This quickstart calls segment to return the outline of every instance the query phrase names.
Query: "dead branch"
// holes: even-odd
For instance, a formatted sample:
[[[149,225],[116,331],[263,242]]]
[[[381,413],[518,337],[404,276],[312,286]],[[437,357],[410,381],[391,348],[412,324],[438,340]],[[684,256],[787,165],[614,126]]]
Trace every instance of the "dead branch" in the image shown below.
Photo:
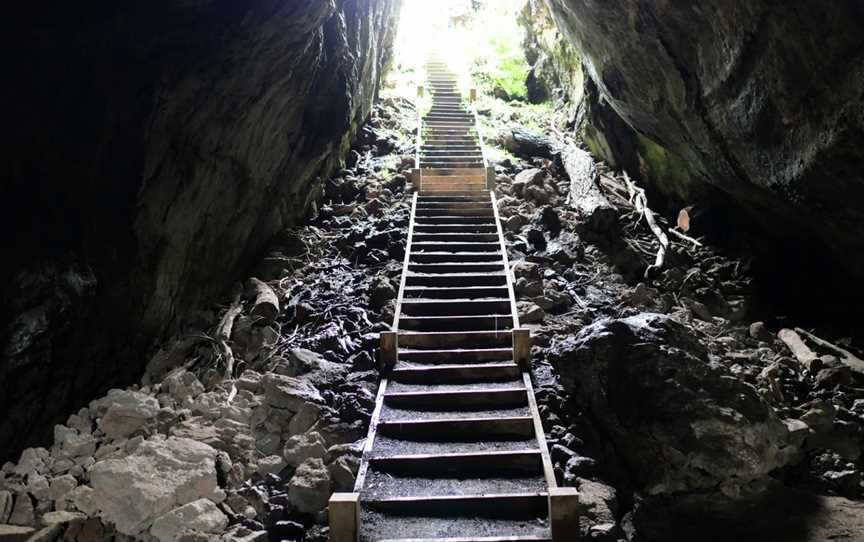
[[[657,222],[654,214],[647,204],[647,198],[644,189],[637,187],[630,179],[627,173],[623,172],[624,180],[630,195],[630,200],[636,209],[644,218],[650,229],[661,244],[656,254],[654,265],[649,265],[645,272],[644,276],[646,280],[650,280],[653,275],[663,267],[665,260],[665,256],[669,245],[669,241],[667,236]]]
[[[673,228],[667,231],[674,235],[680,239],[691,243],[697,247],[703,247],[702,243],[696,239],[689,236]]]
[[[238,285],[235,290],[231,303],[217,326],[214,336],[218,350],[222,358],[222,362],[224,367],[224,377],[228,379],[233,377],[234,363],[234,357],[233,352],[228,343],[232,334],[234,322],[242,311],[242,288]]]
[[[278,297],[271,287],[259,279],[253,277],[248,279],[247,284],[248,298],[254,300],[250,313],[253,317],[259,317],[268,323],[272,322],[278,317],[280,310],[280,306]]]
[[[785,328],[778,331],[778,337],[789,349],[802,366],[811,371],[822,365],[821,362],[817,362],[819,356],[809,348],[803,341],[799,335],[795,330]]]

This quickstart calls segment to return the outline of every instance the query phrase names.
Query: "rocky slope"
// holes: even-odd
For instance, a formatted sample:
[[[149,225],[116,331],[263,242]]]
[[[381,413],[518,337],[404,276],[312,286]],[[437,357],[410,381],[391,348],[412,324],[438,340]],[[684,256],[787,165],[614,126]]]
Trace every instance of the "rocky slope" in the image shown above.
[[[193,310],[220,293],[254,261],[274,233],[305,218],[322,191],[322,183],[342,160],[361,122],[367,118],[389,57],[399,0],[344,0],[281,2],[261,0],[239,4],[224,2],[71,5],[57,1],[18,7],[17,16],[3,19],[4,51],[27,48],[6,66],[10,84],[0,89],[8,129],[3,132],[1,215],[6,236],[5,256],[14,264],[3,266],[3,352],[0,364],[0,456],[5,457],[26,444],[46,441],[53,423],[116,383],[127,383],[140,375],[147,352],[156,340],[180,329]]]
[[[586,71],[586,143],[602,158],[641,177],[668,199],[671,212],[692,204],[719,209],[719,236],[728,238],[744,227],[758,232],[754,240],[766,254],[765,265],[783,261],[770,270],[776,275],[804,267],[836,284],[845,274],[864,276],[864,245],[859,230],[864,185],[860,149],[864,122],[864,101],[859,90],[864,71],[864,38],[859,31],[864,18],[861,5],[855,2],[836,2],[827,7],[807,2],[734,1],[717,6],[633,0],[605,3],[568,0],[547,1],[559,30],[579,51]],[[583,71],[577,62],[565,67],[562,77]],[[817,265],[807,266],[816,254]],[[545,32],[541,24],[534,32]]]
[[[195,332],[175,336],[151,359],[140,385],[114,389],[80,409],[53,428],[53,441],[44,447],[28,448],[0,469],[0,540],[22,540],[33,534],[38,540],[171,542],[197,540],[233,542],[288,540],[327,541],[327,502],[331,492],[351,490],[377,389],[376,353],[379,332],[391,322],[404,247],[410,200],[405,197],[406,177],[399,172],[414,165],[407,136],[414,127],[417,112],[406,102],[385,100],[362,131],[349,157],[351,168],[341,169],[324,182],[321,206],[309,225],[283,229],[229,306],[203,312]]]

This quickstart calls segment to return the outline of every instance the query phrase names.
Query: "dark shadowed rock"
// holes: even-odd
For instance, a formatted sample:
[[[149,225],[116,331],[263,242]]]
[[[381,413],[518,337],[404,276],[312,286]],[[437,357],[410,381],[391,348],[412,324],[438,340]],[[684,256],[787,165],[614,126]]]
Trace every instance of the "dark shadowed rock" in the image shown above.
[[[302,222],[323,189],[320,180],[337,170],[356,132],[368,116],[390,53],[398,0],[341,0],[277,3],[255,0],[248,2],[174,2],[22,5],[1,23],[7,50],[27,42],[28,57],[10,58],[6,75],[17,83],[2,90],[9,135],[0,168],[10,174],[2,189],[2,223],[16,264],[3,266],[4,304],[12,313],[0,315],[4,352],[0,367],[0,418],[10,421],[0,428],[0,458],[34,440],[46,440],[59,414],[139,375],[152,341],[178,330],[185,316],[224,291],[256,259],[276,231]],[[23,269],[24,280],[48,264],[60,270],[51,287],[35,289],[25,280],[9,281]]]
[[[553,350],[552,360],[565,386],[603,428],[631,470],[639,488],[648,495],[718,491],[733,494],[752,481],[762,479],[771,471],[786,464],[791,453],[787,448],[787,430],[753,388],[730,375],[722,366],[708,361],[706,351],[683,325],[664,315],[647,313],[620,320],[602,320],[583,329],[579,334],[556,345]]]

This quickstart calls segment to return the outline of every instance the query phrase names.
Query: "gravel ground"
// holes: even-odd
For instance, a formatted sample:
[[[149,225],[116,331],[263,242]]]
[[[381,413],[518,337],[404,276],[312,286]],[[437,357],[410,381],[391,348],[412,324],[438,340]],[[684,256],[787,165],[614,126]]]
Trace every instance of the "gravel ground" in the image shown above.
[[[549,536],[549,527],[546,519],[510,520],[475,518],[447,518],[404,516],[390,516],[363,508],[361,512],[361,523],[363,527],[359,542],[371,542],[384,539],[434,537],[438,538],[457,537],[522,536]]]
[[[471,411],[467,410],[455,411],[419,411],[390,408],[385,405],[382,409],[380,419],[384,421],[388,421],[398,419],[422,419],[426,420],[437,419],[465,418],[484,417],[498,417],[531,416],[528,407],[510,409],[492,410],[475,410]]]
[[[380,435],[376,437],[374,455],[380,457],[393,455],[414,454],[457,453],[464,452],[507,451],[529,449],[536,449],[538,445],[535,439],[512,441],[495,441],[478,443],[470,442],[419,442],[388,438]]]
[[[393,382],[388,384],[387,392],[446,392],[471,391],[489,389],[524,389],[524,385],[521,379],[514,379],[507,381],[488,383],[460,384],[436,384],[432,385],[408,384]]]

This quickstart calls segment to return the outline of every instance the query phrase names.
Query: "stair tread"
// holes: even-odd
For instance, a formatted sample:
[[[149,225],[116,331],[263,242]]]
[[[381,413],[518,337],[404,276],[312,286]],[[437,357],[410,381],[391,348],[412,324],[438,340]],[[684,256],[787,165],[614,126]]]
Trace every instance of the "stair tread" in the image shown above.
[[[361,507],[361,529],[360,542],[545,542],[550,540],[548,521],[543,518],[488,518],[466,517],[437,517],[426,515],[397,515],[380,512]],[[400,538],[392,538],[396,534]]]

